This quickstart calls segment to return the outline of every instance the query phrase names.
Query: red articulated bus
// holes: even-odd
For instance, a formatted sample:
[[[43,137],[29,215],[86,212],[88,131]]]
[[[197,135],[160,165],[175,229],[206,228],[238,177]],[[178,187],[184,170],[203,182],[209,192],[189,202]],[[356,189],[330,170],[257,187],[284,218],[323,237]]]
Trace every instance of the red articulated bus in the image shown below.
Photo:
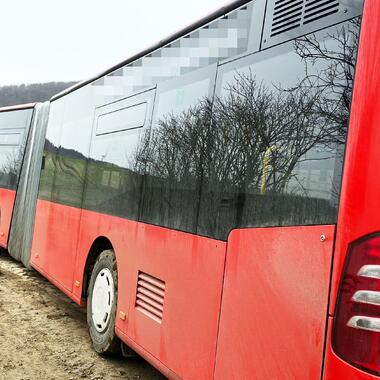
[[[378,379],[380,375],[380,185],[378,176],[380,165],[380,2],[376,0],[239,0],[95,78],[79,84],[39,105],[0,110],[1,209],[0,244],[26,265],[36,269],[80,305],[87,305],[89,330],[95,350],[103,355],[131,347],[171,379],[297,379],[301,380]]]

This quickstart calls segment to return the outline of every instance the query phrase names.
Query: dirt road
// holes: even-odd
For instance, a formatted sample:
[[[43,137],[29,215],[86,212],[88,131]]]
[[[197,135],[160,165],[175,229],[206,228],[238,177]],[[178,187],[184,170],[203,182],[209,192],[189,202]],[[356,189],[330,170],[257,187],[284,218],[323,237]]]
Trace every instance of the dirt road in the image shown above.
[[[105,360],[92,351],[91,344],[87,333],[85,312],[78,307],[43,278],[35,272],[29,271],[13,261],[3,253],[0,257],[0,380],[23,380],[36,379],[40,380],[113,379],[164,379],[159,373],[141,358],[129,359],[109,359]]]

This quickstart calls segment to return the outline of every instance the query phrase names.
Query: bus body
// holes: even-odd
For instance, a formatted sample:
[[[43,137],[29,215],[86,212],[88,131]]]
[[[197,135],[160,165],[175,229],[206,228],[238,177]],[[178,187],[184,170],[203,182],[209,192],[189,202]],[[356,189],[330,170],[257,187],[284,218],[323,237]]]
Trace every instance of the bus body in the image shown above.
[[[29,206],[30,245],[25,244],[23,257],[36,269],[80,305],[90,306],[89,321],[94,346],[110,325],[122,341],[153,364],[169,378],[200,379],[377,379],[380,374],[379,344],[380,330],[380,221],[376,214],[380,189],[377,173],[380,162],[379,110],[380,66],[380,2],[355,0],[310,1],[256,0],[238,1],[95,78],[53,97],[40,122],[41,139],[45,141],[43,157],[32,165],[39,180],[36,207]],[[116,276],[101,263],[104,252],[114,255],[117,266]],[[106,301],[93,301],[103,290]],[[21,218],[13,222],[20,228]]]
[[[0,221],[0,246],[4,248],[8,248],[8,241],[12,215],[16,196],[16,191],[25,150],[26,142],[32,120],[32,116],[34,111],[34,104],[26,104],[18,106],[0,108],[0,157],[1,161],[0,172],[0,196],[1,200]]]

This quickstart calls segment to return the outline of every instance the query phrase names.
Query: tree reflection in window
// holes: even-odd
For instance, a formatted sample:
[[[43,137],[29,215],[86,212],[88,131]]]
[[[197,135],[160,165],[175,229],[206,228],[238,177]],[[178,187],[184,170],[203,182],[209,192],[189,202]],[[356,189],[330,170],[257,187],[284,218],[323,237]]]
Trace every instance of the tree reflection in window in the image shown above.
[[[85,208],[161,226],[224,240],[232,228],[324,224],[336,223],[344,148],[347,132],[356,56],[358,45],[360,20],[356,19],[328,29],[234,61],[220,67],[218,73],[220,85],[214,97],[210,98],[211,75],[191,73],[190,84],[183,87],[184,79],[180,77],[178,88],[164,93],[158,93],[155,108],[155,118],[151,128],[136,129],[134,138],[128,135],[133,132],[120,132],[105,137],[107,144],[98,138],[94,138],[86,172]],[[66,164],[65,188],[73,187],[70,182],[84,178]],[[85,160],[84,156],[71,149],[60,147],[59,154]],[[40,197],[44,194],[44,173],[40,185]],[[56,201],[67,202],[67,196]],[[49,177],[47,161],[45,176]]]
[[[161,118],[149,136],[150,143],[143,142],[136,154],[136,163],[144,163],[148,179],[148,190],[142,215],[143,220],[209,236],[225,239],[230,229],[237,227],[321,224],[336,222],[338,193],[340,185],[342,158],[347,131],[360,21],[354,20],[328,30],[323,38],[315,34],[300,38],[292,43],[291,60],[297,58],[298,64],[294,66],[293,83],[286,85],[262,79],[256,72],[254,63],[242,70],[235,69],[232,78],[223,88],[223,94],[217,95],[214,100],[204,99],[180,114],[168,114]],[[282,69],[270,64],[267,71]]]

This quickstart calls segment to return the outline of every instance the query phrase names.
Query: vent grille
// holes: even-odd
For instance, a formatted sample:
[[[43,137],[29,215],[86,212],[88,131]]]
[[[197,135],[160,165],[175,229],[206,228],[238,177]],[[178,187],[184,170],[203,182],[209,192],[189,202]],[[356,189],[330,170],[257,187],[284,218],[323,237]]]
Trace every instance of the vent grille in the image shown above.
[[[307,0],[306,5],[305,3],[304,24],[306,24],[318,20],[318,19],[326,17],[339,11],[339,0]]]
[[[339,10],[339,0],[275,0],[273,14],[270,37],[274,37],[278,35],[294,29],[303,25],[310,23],[338,12]]]
[[[136,301],[135,306],[137,310],[138,310],[155,321],[161,324],[162,320],[164,307],[165,289],[165,282],[152,276],[143,272],[139,271],[138,276],[137,284]]]

